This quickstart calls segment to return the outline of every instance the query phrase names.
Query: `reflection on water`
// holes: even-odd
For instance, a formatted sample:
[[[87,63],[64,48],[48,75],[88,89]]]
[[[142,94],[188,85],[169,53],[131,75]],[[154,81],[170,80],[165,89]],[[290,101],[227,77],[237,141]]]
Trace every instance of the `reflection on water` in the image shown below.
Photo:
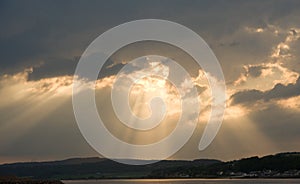
[[[69,184],[295,184],[299,184],[300,183],[300,179],[135,179],[125,180],[121,179],[123,180],[89,180],[63,181],[64,183]]]

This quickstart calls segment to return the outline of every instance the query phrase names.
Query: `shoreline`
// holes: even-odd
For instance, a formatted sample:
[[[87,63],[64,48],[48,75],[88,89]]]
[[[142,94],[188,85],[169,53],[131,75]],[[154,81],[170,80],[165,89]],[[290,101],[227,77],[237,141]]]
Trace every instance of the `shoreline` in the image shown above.
[[[129,178],[123,177],[125,178],[101,178],[87,179],[81,178],[83,179],[63,179],[59,181],[82,181],[91,180],[89,181],[98,180],[202,180],[200,179],[207,180],[239,180],[250,179],[248,180],[254,179],[252,180],[259,179],[269,179],[274,180],[279,179],[300,179],[300,177],[192,177],[180,177],[162,178],[150,178],[146,177],[140,178]]]

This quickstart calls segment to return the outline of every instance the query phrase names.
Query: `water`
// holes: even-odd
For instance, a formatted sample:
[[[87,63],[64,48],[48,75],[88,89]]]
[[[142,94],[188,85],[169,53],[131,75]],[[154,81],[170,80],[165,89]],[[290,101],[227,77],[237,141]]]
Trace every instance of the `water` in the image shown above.
[[[122,179],[120,180],[87,180],[63,181],[64,183],[69,184],[300,184],[300,179],[130,179],[126,180]]]

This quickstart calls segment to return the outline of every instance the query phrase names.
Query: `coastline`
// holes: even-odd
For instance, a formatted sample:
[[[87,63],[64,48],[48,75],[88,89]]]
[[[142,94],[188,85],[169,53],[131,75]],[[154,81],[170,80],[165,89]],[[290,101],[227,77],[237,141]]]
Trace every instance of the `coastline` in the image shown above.
[[[61,180],[45,179],[34,179],[26,177],[7,176],[0,176],[0,184],[64,184]]]

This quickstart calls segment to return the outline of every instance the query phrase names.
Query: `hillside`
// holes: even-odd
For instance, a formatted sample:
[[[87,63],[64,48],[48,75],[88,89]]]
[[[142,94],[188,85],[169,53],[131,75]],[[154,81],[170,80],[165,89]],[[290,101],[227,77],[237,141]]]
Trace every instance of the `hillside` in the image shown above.
[[[107,159],[99,158],[76,158],[59,161],[43,162],[39,162],[17,163],[0,165],[0,175],[12,175],[20,177],[28,177],[36,179],[92,179],[115,178],[187,178],[231,178],[235,177],[242,178],[253,178],[257,177],[264,178],[291,178],[300,177],[300,153],[293,152],[295,153],[283,153],[261,157],[253,157],[227,162],[223,162],[216,160],[203,159],[191,161],[175,160],[165,160],[152,164],[140,166],[136,166],[121,164]]]
[[[214,177],[233,177],[256,178],[256,177],[263,178],[300,178],[300,153],[295,152],[293,153],[281,153],[274,155],[270,155],[259,158],[260,157],[254,157],[248,158],[227,162],[222,162],[204,166],[178,167],[166,170],[162,170],[160,169],[152,171],[151,176],[155,178],[159,178],[182,177],[182,176],[189,177]]]
[[[169,160],[161,161],[153,164],[142,166],[135,166],[122,164],[112,161],[108,159],[98,158],[74,158],[60,161],[44,162],[36,162],[20,163],[6,164],[0,165],[0,175],[13,175],[21,177],[30,177],[40,179],[40,178],[55,179],[84,179],[107,178],[141,178],[148,177],[152,171],[160,169],[167,170],[172,168],[183,167],[187,168],[193,166],[205,166],[213,164],[220,163],[220,161],[216,160],[203,159],[191,161]]]

